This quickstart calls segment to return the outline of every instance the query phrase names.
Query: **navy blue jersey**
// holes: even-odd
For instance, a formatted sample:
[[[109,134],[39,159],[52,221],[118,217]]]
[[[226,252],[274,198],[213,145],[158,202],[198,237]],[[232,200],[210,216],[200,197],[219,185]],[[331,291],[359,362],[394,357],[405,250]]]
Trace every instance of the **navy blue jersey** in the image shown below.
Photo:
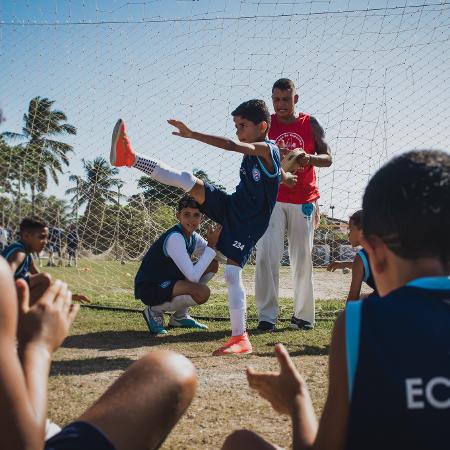
[[[135,298],[141,298],[141,289],[150,284],[157,284],[163,287],[171,281],[185,279],[184,275],[172,259],[167,255],[166,248],[167,239],[174,233],[178,233],[182,235],[185,240],[187,252],[191,257],[197,245],[198,233],[193,233],[188,241],[185,239],[181,225],[177,224],[162,234],[151,246],[144,257],[135,278]]]
[[[273,167],[271,174],[267,169],[260,158],[256,156],[244,155],[240,169],[240,182],[233,194],[229,195],[219,190],[205,181],[205,201],[201,208],[204,213],[214,221],[222,225],[222,230],[216,247],[228,258],[233,260],[243,267],[247,261],[255,245],[267,229],[269,222],[277,197],[281,174],[279,149],[273,142],[267,140],[266,142],[271,152]]]
[[[262,160],[258,156],[244,155],[240,168],[240,182],[231,196],[231,205],[237,217],[243,222],[251,220],[258,233],[262,228],[264,233],[266,229],[277,198],[280,181],[281,172],[280,155],[279,150],[273,141],[265,141],[268,145],[271,153],[273,166],[272,173],[269,173]]]
[[[22,252],[26,255],[23,261],[17,269],[14,275],[15,279],[23,278],[24,279],[28,279],[30,266],[32,262],[32,258],[31,254],[27,253],[27,252],[22,242],[16,241],[4,249],[1,254],[7,261],[17,252]]]
[[[361,258],[363,265],[364,269],[364,273],[363,280],[367,285],[373,289],[377,295],[377,291],[373,276],[371,270],[369,262],[369,258],[367,252],[363,249],[362,249],[357,252],[357,255]]]
[[[348,303],[346,309],[346,347],[350,402],[350,410],[346,450],[395,450],[399,449],[418,450],[443,450],[449,448],[450,434],[450,277],[431,277],[417,279],[381,298],[376,297]]]

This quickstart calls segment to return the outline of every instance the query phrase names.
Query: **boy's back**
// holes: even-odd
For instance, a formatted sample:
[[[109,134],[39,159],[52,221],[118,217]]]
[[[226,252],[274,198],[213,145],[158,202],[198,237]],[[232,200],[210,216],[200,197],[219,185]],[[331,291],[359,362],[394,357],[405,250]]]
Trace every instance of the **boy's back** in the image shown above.
[[[450,356],[450,277],[418,278],[382,298],[369,298],[362,301],[347,304],[346,326],[347,352],[352,363],[349,368],[349,379],[354,380],[351,399],[348,441],[347,449],[410,449],[446,449],[450,440]],[[353,352],[354,348],[360,348],[358,353]]]

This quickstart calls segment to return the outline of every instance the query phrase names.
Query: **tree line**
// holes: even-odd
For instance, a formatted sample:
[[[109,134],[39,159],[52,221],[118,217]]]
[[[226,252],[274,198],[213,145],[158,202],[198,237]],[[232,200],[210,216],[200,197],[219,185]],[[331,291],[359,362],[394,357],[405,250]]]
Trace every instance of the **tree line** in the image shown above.
[[[115,244],[130,257],[138,257],[161,231],[175,223],[174,207],[183,192],[179,189],[164,185],[144,175],[138,179],[137,186],[140,192],[127,198],[120,192],[124,182],[118,177],[119,172],[102,156],[91,160],[82,159],[82,175],[71,174],[68,180],[74,185],[65,191],[66,199],[46,194],[50,178],[58,186],[59,178],[70,165],[69,155],[77,152],[71,145],[64,142],[63,138],[77,133],[77,128],[68,122],[65,112],[54,108],[54,100],[37,96],[30,101],[27,112],[23,116],[23,125],[21,133],[5,131],[0,134],[0,221],[14,231],[22,218],[28,215],[39,215],[52,226],[64,229],[73,224],[77,225],[82,247],[96,254],[105,252]],[[210,182],[219,188],[225,190],[223,186],[213,182],[205,171],[195,168],[194,173],[197,177]]]

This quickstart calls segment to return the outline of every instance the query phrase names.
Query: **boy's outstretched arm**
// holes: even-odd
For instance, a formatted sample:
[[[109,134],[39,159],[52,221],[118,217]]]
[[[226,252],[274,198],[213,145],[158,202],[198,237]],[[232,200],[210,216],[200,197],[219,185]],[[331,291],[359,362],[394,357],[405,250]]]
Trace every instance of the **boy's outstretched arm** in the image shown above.
[[[172,132],[172,134],[178,136],[186,138],[194,139],[207,144],[213,146],[229,151],[257,156],[261,157],[267,164],[270,171],[273,167],[271,152],[267,143],[262,142],[256,143],[245,143],[224,137],[210,135],[197,132],[190,129],[182,121],[171,119],[167,122],[179,130]]]

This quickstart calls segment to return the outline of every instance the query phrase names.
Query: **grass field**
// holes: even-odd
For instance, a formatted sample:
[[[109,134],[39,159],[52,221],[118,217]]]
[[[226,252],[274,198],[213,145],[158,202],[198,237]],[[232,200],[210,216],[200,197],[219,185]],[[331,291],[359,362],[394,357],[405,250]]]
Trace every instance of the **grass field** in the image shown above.
[[[164,449],[216,449],[220,447],[226,435],[237,428],[249,428],[257,431],[281,446],[289,446],[291,437],[289,420],[274,413],[269,405],[248,389],[244,371],[246,366],[251,365],[260,370],[276,370],[277,364],[273,356],[273,345],[278,342],[284,343],[308,381],[317,411],[321,410],[326,394],[327,357],[331,331],[337,310],[343,307],[343,301],[320,300],[316,302],[318,320],[314,331],[296,331],[288,329],[288,321],[279,322],[277,333],[257,334],[254,296],[249,294],[249,330],[254,350],[253,355],[227,358],[215,358],[210,355],[229,334],[229,322],[206,319],[209,331],[171,330],[167,336],[155,337],[149,334],[140,313],[109,311],[82,308],[73,327],[71,334],[55,355],[50,382],[49,417],[61,426],[74,419],[96,399],[130,364],[148,351],[158,348],[175,350],[187,356],[196,366],[199,377],[199,388],[193,404],[164,445]],[[49,270],[55,278],[65,279],[70,285],[73,292],[87,294],[93,304],[108,306],[142,309],[142,304],[132,298],[132,284],[137,264],[129,263],[123,266],[116,262],[103,262],[81,261],[79,268],[53,268]],[[208,303],[191,310],[193,315],[205,317],[228,317],[223,277],[220,272],[211,285],[213,293]],[[292,299],[280,298],[281,314],[285,320],[292,314]],[[245,271],[245,279],[250,281],[254,274],[254,268],[250,266]],[[287,268],[282,268],[282,284],[289,273]]]

